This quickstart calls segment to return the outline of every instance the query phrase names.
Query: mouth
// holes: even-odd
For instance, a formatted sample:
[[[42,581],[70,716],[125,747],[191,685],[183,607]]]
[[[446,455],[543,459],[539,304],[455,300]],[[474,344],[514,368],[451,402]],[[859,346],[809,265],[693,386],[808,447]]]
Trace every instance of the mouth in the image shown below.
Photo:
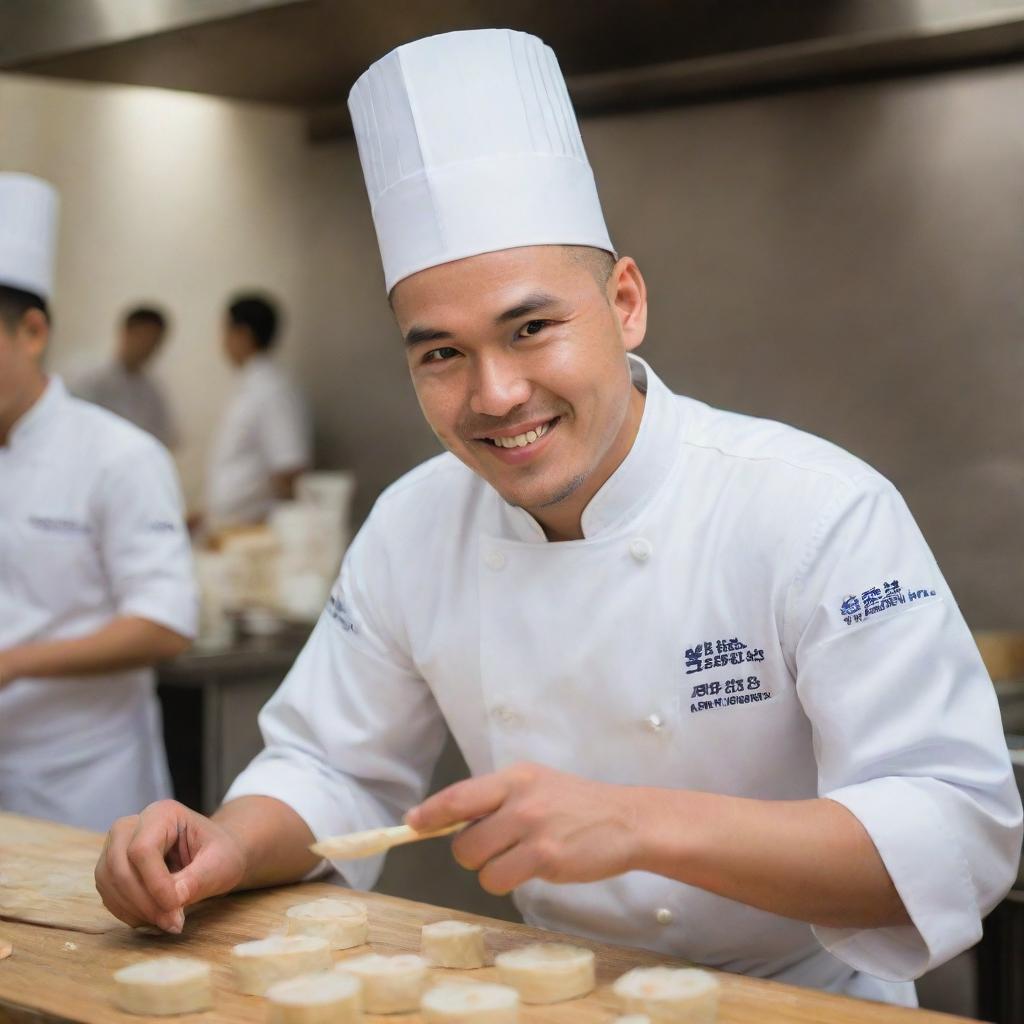
[[[479,440],[494,447],[507,450],[528,448],[541,440],[557,423],[561,417],[554,418],[529,425],[525,429],[516,427],[517,433],[504,432],[500,435],[492,435],[479,438]]]
[[[562,419],[561,415],[550,419],[524,423],[497,433],[476,438],[477,442],[485,446],[502,462],[510,464],[519,464],[531,459],[546,447],[548,439]]]

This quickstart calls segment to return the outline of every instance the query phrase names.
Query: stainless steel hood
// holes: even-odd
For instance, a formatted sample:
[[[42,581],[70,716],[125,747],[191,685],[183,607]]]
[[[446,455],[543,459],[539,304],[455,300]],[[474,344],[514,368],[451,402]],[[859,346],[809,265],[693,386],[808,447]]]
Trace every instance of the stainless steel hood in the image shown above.
[[[398,44],[423,35],[469,27],[507,26],[537,33],[555,48],[580,111],[599,112],[889,73],[902,73],[979,61],[1019,59],[1024,55],[1024,0],[629,0],[329,0],[0,0],[0,70],[94,81],[127,83],[203,92],[239,99],[285,104],[308,110],[313,138],[331,138],[350,130],[343,101],[353,81],[369,63]]]

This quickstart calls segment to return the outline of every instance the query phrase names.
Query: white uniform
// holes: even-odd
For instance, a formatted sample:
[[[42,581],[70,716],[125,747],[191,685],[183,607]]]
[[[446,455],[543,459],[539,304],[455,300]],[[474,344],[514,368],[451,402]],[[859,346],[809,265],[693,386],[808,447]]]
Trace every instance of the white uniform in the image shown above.
[[[69,396],[60,380],[52,377],[42,397],[15,425],[6,446],[0,446],[0,649],[26,643],[89,635],[118,616],[140,616],[190,638],[195,633],[197,605],[187,534],[182,523],[180,496],[169,455],[150,436],[111,413]],[[150,669],[135,669],[92,678],[19,678],[0,690],[0,808],[100,830],[108,829],[112,821],[170,793],[158,708]]]
[[[168,448],[174,448],[180,440],[176,424],[168,404],[158,385],[144,371],[128,372],[119,361],[114,360],[83,375],[72,384],[72,390],[77,396],[111,411],[151,434]]]
[[[278,366],[268,356],[258,355],[249,359],[239,372],[239,383],[219,425],[208,466],[206,488],[206,513],[213,527],[261,522],[268,516],[274,500],[271,485],[272,474],[311,466],[311,434],[308,412],[297,390]]]
[[[448,722],[474,776],[527,759],[604,782],[699,790],[773,801],[828,797],[848,807],[871,834],[915,925],[872,930],[813,928],[656,875],[636,872],[595,884],[526,883],[514,896],[528,922],[613,943],[645,947],[735,972],[914,1006],[913,978],[978,940],[983,916],[1003,895],[1015,876],[1022,817],[991,683],[950,592],[901,498],[890,484],[850,454],[789,427],[716,410],[670,393],[642,362],[632,360],[634,375],[649,382],[643,421],[630,454],[585,509],[582,540],[548,544],[540,527],[449,454],[428,462],[385,491],[349,552],[328,606],[303,654],[260,718],[267,745],[226,796],[269,794],[293,806],[318,837],[392,823],[423,795]],[[380,864],[363,860],[338,866],[354,887],[372,886]]]

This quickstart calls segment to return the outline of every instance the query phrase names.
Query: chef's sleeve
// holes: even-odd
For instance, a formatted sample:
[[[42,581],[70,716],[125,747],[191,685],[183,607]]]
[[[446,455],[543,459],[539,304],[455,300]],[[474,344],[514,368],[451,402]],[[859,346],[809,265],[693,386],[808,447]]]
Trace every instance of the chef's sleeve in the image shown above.
[[[158,624],[186,637],[194,637],[197,631],[198,597],[188,533],[183,519],[183,504],[174,466],[168,452],[152,438],[140,435],[134,447],[120,454],[102,475],[96,498],[100,505],[102,561],[113,591],[119,615],[140,617]]]
[[[246,795],[266,795],[286,803],[302,817],[316,838],[397,824],[405,811],[423,799],[446,736],[444,721],[431,692],[409,658],[395,601],[386,597],[397,581],[390,568],[385,545],[377,541],[373,514],[347,552],[325,610],[293,668],[258,718],[266,747],[233,783],[224,802]],[[366,890],[374,884],[384,861],[382,856],[334,864],[351,887]]]
[[[286,383],[282,382],[267,393],[265,402],[258,418],[259,441],[264,459],[272,472],[284,472],[309,467],[312,463],[311,427],[307,408],[297,389]]]
[[[1002,899],[1015,878],[1021,846],[1022,814],[993,687],[970,633],[928,547],[900,495],[885,480],[874,478],[838,487],[802,544],[803,554],[787,600],[786,632],[800,699],[812,725],[820,796],[841,803],[857,817],[872,839],[913,924],[872,929],[815,927],[816,938],[834,955],[855,968],[889,980],[909,980],[942,963],[981,939],[983,917]]]

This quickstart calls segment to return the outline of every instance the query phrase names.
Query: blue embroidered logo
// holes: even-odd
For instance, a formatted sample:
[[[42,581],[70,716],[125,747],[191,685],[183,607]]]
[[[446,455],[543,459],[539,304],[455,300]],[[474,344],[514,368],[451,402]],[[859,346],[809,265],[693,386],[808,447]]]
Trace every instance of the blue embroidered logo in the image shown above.
[[[332,592],[328,599],[326,610],[329,616],[346,632],[357,633],[358,629],[349,611],[340,597],[340,587],[338,593]]]
[[[31,515],[28,520],[29,524],[37,529],[52,533],[91,534],[93,529],[90,524],[64,518]]]
[[[927,598],[936,596],[936,591],[927,589],[903,590],[898,580],[883,581],[882,587],[871,587],[858,595],[848,595],[840,604],[840,613],[847,626],[867,620],[869,617],[893,608]]]
[[[705,641],[685,650],[686,674],[692,674],[701,671],[754,662],[764,661],[764,651],[760,649],[749,649],[748,645],[736,638]]]
[[[692,687],[690,698],[690,713],[743,704],[756,703],[771,699],[772,692],[762,689],[762,682],[757,675],[750,675],[699,683]],[[765,661],[764,649],[754,648],[735,638],[705,641],[685,649],[686,674],[690,674],[735,666],[756,664]]]

